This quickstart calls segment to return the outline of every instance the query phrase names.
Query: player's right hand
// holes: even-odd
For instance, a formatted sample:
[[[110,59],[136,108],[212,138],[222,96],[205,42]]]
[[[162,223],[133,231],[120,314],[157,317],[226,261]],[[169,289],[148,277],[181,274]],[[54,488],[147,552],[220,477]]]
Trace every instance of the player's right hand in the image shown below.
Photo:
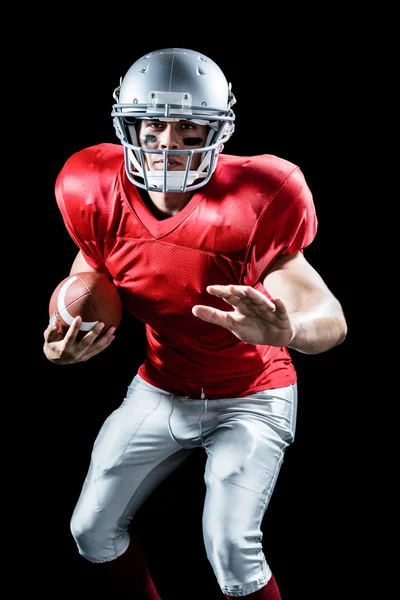
[[[86,361],[98,354],[107,348],[115,338],[114,333],[116,327],[111,327],[101,335],[103,327],[103,323],[98,323],[80,340],[76,340],[82,320],[81,317],[76,317],[72,323],[64,337],[57,332],[57,327],[54,322],[50,322],[44,333],[44,341],[43,350],[45,355],[50,362],[61,365],[72,364]]]

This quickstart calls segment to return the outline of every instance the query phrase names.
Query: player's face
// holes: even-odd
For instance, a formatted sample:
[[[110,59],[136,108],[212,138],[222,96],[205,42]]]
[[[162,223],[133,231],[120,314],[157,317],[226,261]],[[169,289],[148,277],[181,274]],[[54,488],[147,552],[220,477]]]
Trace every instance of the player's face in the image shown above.
[[[139,133],[140,146],[146,148],[160,150],[187,150],[204,147],[207,138],[208,130],[207,126],[193,123],[189,121],[170,122],[154,120],[140,120]],[[184,170],[189,156],[177,154],[169,157],[167,168],[169,171],[176,170]],[[146,153],[147,168],[150,170],[164,170],[164,157],[160,154],[152,154]],[[193,156],[190,169],[195,170],[200,165],[201,157],[201,153],[195,153]]]

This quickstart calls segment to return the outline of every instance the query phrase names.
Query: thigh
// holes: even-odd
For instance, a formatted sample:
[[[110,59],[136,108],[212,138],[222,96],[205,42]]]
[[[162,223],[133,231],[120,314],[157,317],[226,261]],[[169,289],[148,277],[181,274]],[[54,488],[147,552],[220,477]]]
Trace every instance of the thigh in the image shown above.
[[[180,448],[170,435],[168,424],[170,409],[169,394],[146,384],[139,378],[135,378],[127,393],[125,400],[106,420],[100,430],[94,444],[88,471],[75,512],[84,515],[92,521],[98,517],[109,522],[109,526],[125,525],[130,519],[145,499],[159,483],[181,464],[188,454],[187,450]]]
[[[257,496],[263,501],[268,500],[272,493],[283,459],[286,448],[294,440],[297,400],[297,387],[293,386],[257,393],[250,397],[218,401],[218,426],[208,437],[205,444],[207,455],[206,473],[205,477],[207,486],[211,488],[216,482],[224,484],[224,488],[229,492],[225,501],[229,507],[230,495],[237,492],[236,488]],[[217,502],[223,501],[222,497]]]
[[[133,470],[137,473],[142,472],[144,476],[169,455],[180,449],[170,434],[168,421],[171,410],[169,394],[149,385],[136,377],[128,389],[126,397],[120,406],[109,415],[100,430],[94,443],[89,471],[87,476],[87,480],[95,480],[105,476],[109,472]]]

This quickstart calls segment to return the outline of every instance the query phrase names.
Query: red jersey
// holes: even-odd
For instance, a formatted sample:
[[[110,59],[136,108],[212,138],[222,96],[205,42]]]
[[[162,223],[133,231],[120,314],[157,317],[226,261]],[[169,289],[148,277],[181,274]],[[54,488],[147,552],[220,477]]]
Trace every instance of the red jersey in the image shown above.
[[[185,207],[177,214],[161,221],[152,214],[141,199],[138,189],[126,176],[122,146],[115,144],[100,144],[78,151],[67,160],[56,181],[56,199],[67,229],[87,261],[94,269],[109,274],[120,291],[125,309],[145,323],[147,344],[146,359],[138,371],[145,380],[159,388],[196,398],[200,397],[202,389],[208,398],[239,397],[265,389],[286,386],[296,382],[296,374],[288,349],[248,344],[220,326],[204,322],[193,315],[190,309],[197,304],[209,305],[224,310],[230,310],[224,301],[207,293],[206,286],[213,284],[238,284],[252,286],[270,297],[261,282],[277,255],[296,253],[311,243],[316,234],[317,222],[312,195],[299,166],[272,155],[243,157],[220,154],[215,172],[207,185],[198,189]]]

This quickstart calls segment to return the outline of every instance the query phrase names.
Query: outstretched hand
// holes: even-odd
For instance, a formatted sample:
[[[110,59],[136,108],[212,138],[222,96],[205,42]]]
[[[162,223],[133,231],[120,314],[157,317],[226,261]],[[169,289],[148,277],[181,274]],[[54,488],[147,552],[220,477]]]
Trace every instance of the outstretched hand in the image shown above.
[[[289,345],[295,334],[294,326],[284,303],[281,299],[277,298],[272,302],[264,295],[250,286],[232,285],[213,285],[207,287],[207,292],[222,299],[234,308],[230,311],[223,311],[210,306],[197,305],[192,308],[192,314],[204,321],[221,326],[230,331],[241,340],[253,344],[281,347]]]

